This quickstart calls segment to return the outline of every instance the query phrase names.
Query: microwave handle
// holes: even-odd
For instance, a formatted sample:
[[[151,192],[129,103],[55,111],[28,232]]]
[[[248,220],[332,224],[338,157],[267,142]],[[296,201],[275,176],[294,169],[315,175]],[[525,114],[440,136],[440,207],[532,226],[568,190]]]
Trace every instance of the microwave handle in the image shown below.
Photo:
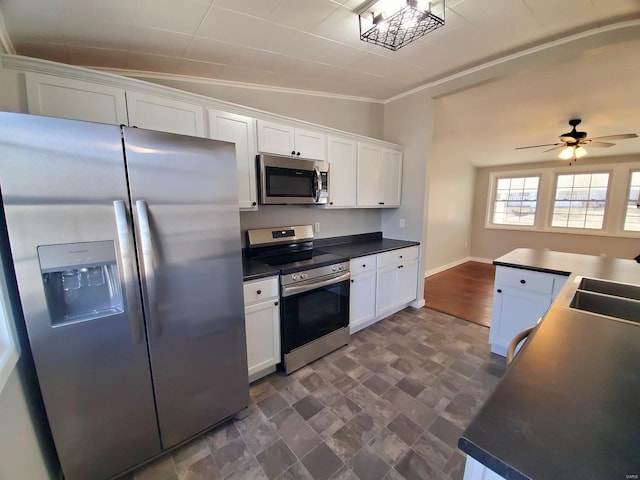
[[[317,203],[321,200],[320,199],[322,188],[322,180],[320,171],[318,167],[314,165],[314,171],[313,169],[314,175],[314,186],[313,190],[314,198],[314,202]]]

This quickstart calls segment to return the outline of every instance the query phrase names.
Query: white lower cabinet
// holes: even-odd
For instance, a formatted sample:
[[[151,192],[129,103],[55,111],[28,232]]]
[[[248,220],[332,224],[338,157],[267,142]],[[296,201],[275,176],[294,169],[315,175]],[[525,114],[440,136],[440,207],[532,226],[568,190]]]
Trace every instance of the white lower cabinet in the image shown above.
[[[354,333],[402,309],[417,298],[418,268],[418,246],[414,246],[395,250],[376,255],[351,259],[350,266],[352,278],[350,297],[350,332]]]
[[[492,314],[489,340],[492,352],[505,356],[510,342],[518,333],[535,325],[538,320],[544,315],[568,277],[562,275],[502,266],[496,266]]]
[[[489,468],[479,462],[472,457],[467,454],[464,473],[463,480],[504,480],[504,477],[499,475]]]
[[[249,382],[252,382],[274,371],[276,366],[280,361],[280,325],[279,302],[278,277],[269,277],[271,278],[245,282],[243,286],[245,303],[245,316],[247,351]]]
[[[356,258],[351,260],[350,265],[351,276],[350,297],[350,315],[349,320],[351,333],[352,333],[372,323],[375,319],[376,314],[375,310],[376,278],[376,255]]]

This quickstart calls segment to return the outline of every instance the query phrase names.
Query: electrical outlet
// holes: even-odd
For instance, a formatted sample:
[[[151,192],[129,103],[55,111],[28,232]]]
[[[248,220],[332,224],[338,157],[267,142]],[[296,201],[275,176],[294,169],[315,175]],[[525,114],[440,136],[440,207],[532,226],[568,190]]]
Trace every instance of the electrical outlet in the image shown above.
[[[403,218],[399,220],[399,228],[405,228],[405,219]]]
[[[319,233],[320,231],[320,222],[315,222],[314,225],[314,233]]]

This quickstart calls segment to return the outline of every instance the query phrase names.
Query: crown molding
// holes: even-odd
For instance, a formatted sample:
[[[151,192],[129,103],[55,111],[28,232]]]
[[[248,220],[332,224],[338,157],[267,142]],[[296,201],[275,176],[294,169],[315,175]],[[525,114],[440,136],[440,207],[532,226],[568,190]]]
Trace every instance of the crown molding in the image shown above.
[[[386,101],[378,99],[337,94],[300,89],[262,85],[258,84],[246,83],[192,76],[125,69],[118,69],[98,67],[83,67],[104,72],[122,76],[149,79],[156,79],[180,81],[184,82],[245,89],[290,94],[320,97],[352,101],[383,104]]]
[[[2,13],[0,11],[0,48],[3,50],[0,53],[15,54],[16,52],[14,47],[8,34]]]

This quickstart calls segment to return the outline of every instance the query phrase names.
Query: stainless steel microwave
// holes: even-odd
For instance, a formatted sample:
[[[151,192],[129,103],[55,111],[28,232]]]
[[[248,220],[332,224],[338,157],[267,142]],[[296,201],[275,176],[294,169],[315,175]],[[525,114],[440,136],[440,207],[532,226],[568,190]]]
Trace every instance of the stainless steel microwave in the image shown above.
[[[259,183],[259,198],[261,204],[326,204],[328,200],[328,163],[324,161],[318,161],[267,154],[257,155]]]

